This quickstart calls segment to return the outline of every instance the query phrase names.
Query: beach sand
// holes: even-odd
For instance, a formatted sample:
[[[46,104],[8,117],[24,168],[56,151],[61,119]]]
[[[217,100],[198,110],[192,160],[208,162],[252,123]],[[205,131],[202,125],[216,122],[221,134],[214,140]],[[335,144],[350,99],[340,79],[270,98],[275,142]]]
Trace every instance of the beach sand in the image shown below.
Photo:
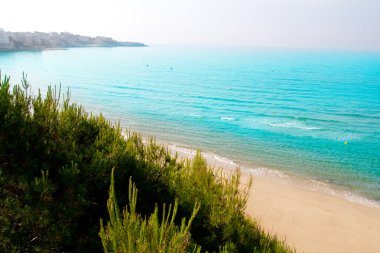
[[[380,209],[378,208],[365,206],[322,192],[305,189],[292,183],[282,182],[272,178],[257,176],[253,178],[253,185],[247,205],[246,213],[257,220],[265,230],[286,240],[289,245],[294,247],[299,252],[311,253],[322,252],[343,252],[347,253],[351,252],[372,253],[380,252]],[[245,175],[245,181],[250,176]]]
[[[320,191],[307,188],[296,180],[285,180],[272,175],[254,175],[246,211],[247,215],[257,220],[264,230],[278,236],[299,252],[312,253],[349,252],[373,253],[380,252],[380,208],[366,206]],[[202,154],[207,160],[209,165],[216,167],[224,167],[226,176],[233,171],[237,164],[209,153]],[[180,158],[191,158],[195,155],[195,151],[189,149],[168,145],[169,150],[173,153],[177,153]],[[243,172],[242,177],[242,184],[246,184],[251,175]]]

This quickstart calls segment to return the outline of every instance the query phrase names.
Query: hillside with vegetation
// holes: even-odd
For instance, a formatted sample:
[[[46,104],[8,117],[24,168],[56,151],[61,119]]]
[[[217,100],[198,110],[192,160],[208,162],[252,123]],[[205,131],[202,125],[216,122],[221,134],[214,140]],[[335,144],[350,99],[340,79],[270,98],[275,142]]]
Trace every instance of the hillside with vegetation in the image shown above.
[[[0,28],[0,51],[34,50],[55,49],[62,49],[76,47],[143,47],[148,46],[143,43],[137,42],[123,42],[117,41],[109,37],[100,36],[92,37],[79,35],[66,32],[60,32],[62,33],[54,32],[47,33],[41,32],[15,32],[5,31]]]
[[[229,177],[223,175],[221,170],[209,167],[199,151],[193,160],[182,161],[152,139],[145,143],[139,134],[129,133],[124,138],[120,125],[111,123],[101,115],[88,114],[80,105],[70,102],[69,92],[62,95],[60,89],[49,88],[46,95],[39,94],[33,95],[26,79],[22,80],[20,85],[10,85],[9,78],[0,78],[0,252],[101,252],[220,252],[292,252],[283,242],[261,230],[256,222],[246,217],[244,212],[248,196],[248,188],[241,187],[239,171]]]

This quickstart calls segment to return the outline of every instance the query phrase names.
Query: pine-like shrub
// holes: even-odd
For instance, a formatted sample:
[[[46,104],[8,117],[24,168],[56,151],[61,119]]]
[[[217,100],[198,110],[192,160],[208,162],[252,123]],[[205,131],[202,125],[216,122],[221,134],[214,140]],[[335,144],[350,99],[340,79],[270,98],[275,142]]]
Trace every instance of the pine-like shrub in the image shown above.
[[[118,201],[121,206],[131,204],[128,199],[128,183],[131,176],[139,191],[139,199],[134,208],[136,216],[141,223],[150,221],[142,217],[150,217],[161,210],[156,208],[167,203],[175,203],[171,210],[176,210],[172,225],[180,230],[183,218],[192,221],[186,230],[189,241],[210,252],[219,251],[222,247],[225,252],[289,252],[288,248],[276,238],[264,233],[255,222],[247,218],[244,214],[248,191],[240,188],[240,177],[238,173],[229,178],[223,176],[220,171],[210,168],[199,152],[193,161],[181,161],[164,147],[158,144],[152,139],[145,144],[139,134],[128,133],[126,139],[121,133],[122,129],[118,124],[113,125],[101,115],[97,116],[88,113],[80,106],[70,102],[68,93],[61,97],[60,90],[50,88],[44,97],[39,93],[34,97],[25,78],[20,85],[11,86],[8,78],[0,78],[0,252],[98,252],[102,250],[102,243],[99,237],[99,218],[108,223],[107,199],[110,182],[111,168],[115,168],[114,196],[118,196]],[[197,215],[193,218],[194,204],[199,203]],[[166,216],[157,215],[157,221],[160,225]],[[103,226],[103,232],[108,231]]]
[[[191,224],[199,209],[199,204],[195,204],[192,214],[188,222],[183,218],[179,227],[174,223],[178,208],[178,203],[176,200],[173,207],[172,203],[166,209],[166,204],[163,204],[162,217],[160,217],[157,205],[149,218],[143,218],[136,212],[137,194],[137,189],[130,179],[129,186],[129,192],[128,205],[123,211],[121,217],[117,201],[114,186],[114,176],[112,172],[111,180],[111,184],[109,192],[109,198],[107,202],[109,220],[104,227],[102,219],[100,223],[100,236],[102,241],[104,252],[122,252],[126,253],[131,252],[147,253],[154,252],[171,252],[175,253],[192,252],[200,252],[200,247],[191,244],[190,230]]]

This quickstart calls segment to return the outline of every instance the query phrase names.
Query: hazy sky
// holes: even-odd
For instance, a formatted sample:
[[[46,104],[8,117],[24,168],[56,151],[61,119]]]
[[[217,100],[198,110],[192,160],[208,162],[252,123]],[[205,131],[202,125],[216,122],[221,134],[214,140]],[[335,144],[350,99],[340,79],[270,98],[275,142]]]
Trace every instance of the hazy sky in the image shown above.
[[[120,40],[144,42],[148,44],[188,44],[257,47],[324,48],[380,50],[380,0],[132,0],[57,0],[53,1],[41,0],[1,0],[0,9],[0,26],[6,30],[17,31],[68,31],[74,33],[93,36],[98,35],[110,36]]]

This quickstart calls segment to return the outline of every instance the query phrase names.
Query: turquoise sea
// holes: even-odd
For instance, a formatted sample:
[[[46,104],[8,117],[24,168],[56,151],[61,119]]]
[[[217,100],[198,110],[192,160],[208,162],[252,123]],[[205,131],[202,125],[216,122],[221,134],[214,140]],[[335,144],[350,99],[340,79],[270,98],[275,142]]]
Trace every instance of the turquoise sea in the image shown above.
[[[144,135],[156,136],[158,140],[192,149],[197,148],[235,162],[247,170],[270,169],[315,180],[355,200],[359,197],[380,207],[380,53],[290,50],[214,48],[167,46],[151,46],[143,48],[77,48],[66,50],[31,52],[0,52],[0,68],[3,74],[11,75],[12,83],[19,82],[23,72],[27,73],[35,95],[39,88],[45,92],[48,85],[61,83],[64,91],[70,86],[72,100],[83,104],[88,111],[101,112],[113,121],[120,121],[125,128],[141,131]]]

